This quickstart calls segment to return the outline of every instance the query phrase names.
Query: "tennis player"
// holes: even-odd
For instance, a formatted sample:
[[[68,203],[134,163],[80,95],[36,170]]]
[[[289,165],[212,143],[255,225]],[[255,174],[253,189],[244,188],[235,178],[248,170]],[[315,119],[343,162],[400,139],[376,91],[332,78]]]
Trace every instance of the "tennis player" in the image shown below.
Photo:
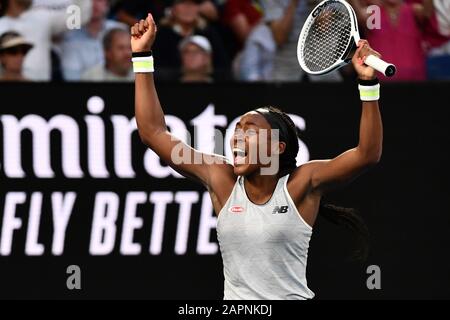
[[[234,165],[229,164],[221,156],[201,153],[185,144],[169,133],[154,84],[151,50],[157,31],[153,18],[150,13],[146,20],[142,20],[131,28],[134,70],[136,74],[135,85],[135,113],[140,136],[143,142],[178,172],[203,184],[210,193],[214,209],[218,217],[217,230],[224,268],[224,299],[311,299],[315,294],[307,287],[306,272],[308,249],[313,227],[319,211],[322,196],[327,192],[354,179],[379,161],[382,150],[382,122],[378,104],[379,86],[374,69],[363,64],[364,58],[370,53],[380,55],[371,49],[367,41],[361,40],[352,61],[359,78],[360,95],[363,102],[358,145],[333,159],[312,161],[297,167],[296,158],[299,148],[295,125],[288,115],[275,108],[261,108],[244,114],[238,123],[231,144],[234,156]],[[263,163],[260,151],[266,149],[274,163],[278,161],[278,170],[268,174],[271,164]],[[349,220],[356,219],[351,216],[343,218],[342,213],[338,217]]]

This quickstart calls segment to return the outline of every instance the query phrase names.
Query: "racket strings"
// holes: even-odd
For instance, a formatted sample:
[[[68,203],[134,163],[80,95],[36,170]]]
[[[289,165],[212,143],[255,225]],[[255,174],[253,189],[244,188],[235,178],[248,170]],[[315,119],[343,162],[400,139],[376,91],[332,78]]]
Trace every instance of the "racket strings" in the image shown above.
[[[310,23],[309,30],[306,34],[306,38],[303,45],[302,55],[304,63],[308,69],[315,72],[319,72],[331,67],[338,61],[343,58],[344,53],[346,52],[351,38],[351,20],[350,15],[347,9],[343,4],[335,2],[329,4],[322,8],[322,10]]]

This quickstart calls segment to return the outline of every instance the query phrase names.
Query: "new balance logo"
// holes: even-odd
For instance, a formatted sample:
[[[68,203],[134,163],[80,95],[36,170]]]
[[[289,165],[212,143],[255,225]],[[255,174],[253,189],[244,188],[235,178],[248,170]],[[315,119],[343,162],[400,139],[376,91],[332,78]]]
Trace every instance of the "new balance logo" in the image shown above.
[[[276,214],[287,213],[288,210],[288,206],[276,206],[273,211],[272,214]]]

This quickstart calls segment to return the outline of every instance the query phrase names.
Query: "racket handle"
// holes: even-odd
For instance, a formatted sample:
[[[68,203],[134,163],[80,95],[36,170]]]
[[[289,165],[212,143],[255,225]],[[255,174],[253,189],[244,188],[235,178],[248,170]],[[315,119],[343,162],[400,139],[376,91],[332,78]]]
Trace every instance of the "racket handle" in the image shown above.
[[[374,55],[370,55],[365,59],[364,63],[369,66],[382,73],[386,76],[388,77],[392,77],[396,72],[396,67],[392,64],[386,62]]]

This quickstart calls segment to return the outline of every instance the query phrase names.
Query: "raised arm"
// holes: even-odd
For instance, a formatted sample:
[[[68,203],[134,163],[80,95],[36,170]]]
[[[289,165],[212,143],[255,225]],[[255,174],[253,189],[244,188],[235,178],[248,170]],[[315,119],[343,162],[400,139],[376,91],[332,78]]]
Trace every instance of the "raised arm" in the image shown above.
[[[345,152],[332,160],[313,161],[305,164],[306,170],[305,171],[310,173],[311,190],[318,190],[320,194],[338,186],[349,182],[366,170],[379,162],[381,156],[382,150],[383,130],[381,117],[377,100],[368,102],[362,102],[362,111],[359,134],[359,142],[356,147]],[[371,49],[366,40],[361,40],[352,61],[360,79],[368,81],[375,79],[375,70],[363,64],[365,57],[370,53],[375,54],[379,56],[379,54]]]
[[[155,87],[152,73],[137,73],[135,81],[135,114],[140,137],[143,142],[156,153],[168,164],[183,175],[200,181],[209,188],[213,185],[212,176],[221,177],[226,174],[232,177],[232,166],[226,163],[224,158],[220,156],[201,153],[190,147],[172,135],[167,129],[162,108],[161,107]],[[132,39],[131,41],[133,53],[150,51],[156,36],[156,25],[151,15],[149,15],[146,20],[142,20],[137,24],[131,28]]]

